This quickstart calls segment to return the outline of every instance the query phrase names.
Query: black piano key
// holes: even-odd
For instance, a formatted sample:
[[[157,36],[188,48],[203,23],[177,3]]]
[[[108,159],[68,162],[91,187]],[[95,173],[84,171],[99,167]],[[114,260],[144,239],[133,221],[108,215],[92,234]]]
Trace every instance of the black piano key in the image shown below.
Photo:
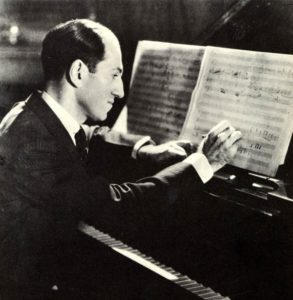
[[[194,293],[198,293],[202,291],[205,291],[206,289],[206,287],[202,285],[200,285],[200,286],[188,289],[190,291]]]
[[[213,293],[214,293],[213,290],[212,290],[209,288],[205,288],[205,290],[201,291],[198,292],[198,295],[204,296],[205,295],[212,292]]]
[[[226,299],[224,297],[217,293],[215,295],[209,296],[206,298],[203,299],[212,300],[221,300]]]
[[[197,283],[197,282],[192,280],[190,283],[182,284],[180,285],[186,288],[189,288],[203,286],[201,284]]]
[[[111,246],[109,247],[117,247],[121,245],[122,245],[122,243],[117,241],[113,241],[107,245]]]
[[[200,295],[203,299],[207,300],[212,298],[209,297],[216,295],[215,294],[215,292],[211,291],[213,292],[206,293],[208,294]]]

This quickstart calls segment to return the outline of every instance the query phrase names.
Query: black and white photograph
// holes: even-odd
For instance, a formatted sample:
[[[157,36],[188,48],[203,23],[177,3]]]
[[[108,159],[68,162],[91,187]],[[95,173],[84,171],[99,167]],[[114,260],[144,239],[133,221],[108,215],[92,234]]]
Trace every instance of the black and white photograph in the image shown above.
[[[293,1],[287,0],[0,0],[0,300],[293,300]]]

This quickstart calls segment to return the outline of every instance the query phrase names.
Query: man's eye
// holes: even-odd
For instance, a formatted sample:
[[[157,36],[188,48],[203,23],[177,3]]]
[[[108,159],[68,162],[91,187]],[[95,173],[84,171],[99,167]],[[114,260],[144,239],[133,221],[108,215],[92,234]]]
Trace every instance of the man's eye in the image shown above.
[[[118,75],[120,74],[116,73],[114,75],[113,73],[113,78],[116,78],[120,76]]]

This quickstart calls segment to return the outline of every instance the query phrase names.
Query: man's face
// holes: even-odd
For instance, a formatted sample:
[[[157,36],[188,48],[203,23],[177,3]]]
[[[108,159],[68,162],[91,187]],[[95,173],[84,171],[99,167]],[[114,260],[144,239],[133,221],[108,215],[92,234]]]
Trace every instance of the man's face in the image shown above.
[[[123,69],[121,51],[118,41],[109,39],[104,41],[105,45],[105,59],[97,64],[96,71],[95,73],[88,72],[88,76],[85,80],[78,98],[78,103],[82,112],[86,118],[89,118],[94,121],[102,121],[106,119],[108,113],[112,107],[114,102],[114,98],[122,98],[124,95],[123,83],[121,78]]]

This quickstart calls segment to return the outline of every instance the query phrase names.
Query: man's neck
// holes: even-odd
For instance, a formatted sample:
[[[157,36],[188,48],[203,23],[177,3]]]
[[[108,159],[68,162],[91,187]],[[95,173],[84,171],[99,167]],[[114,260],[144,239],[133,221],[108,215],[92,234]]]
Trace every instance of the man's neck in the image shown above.
[[[77,100],[75,95],[74,90],[72,87],[68,87],[66,83],[53,81],[50,81],[46,83],[46,85],[44,91],[47,93],[65,109],[76,121],[80,124],[84,123],[85,119],[85,118],[81,112],[79,107],[77,103]]]

